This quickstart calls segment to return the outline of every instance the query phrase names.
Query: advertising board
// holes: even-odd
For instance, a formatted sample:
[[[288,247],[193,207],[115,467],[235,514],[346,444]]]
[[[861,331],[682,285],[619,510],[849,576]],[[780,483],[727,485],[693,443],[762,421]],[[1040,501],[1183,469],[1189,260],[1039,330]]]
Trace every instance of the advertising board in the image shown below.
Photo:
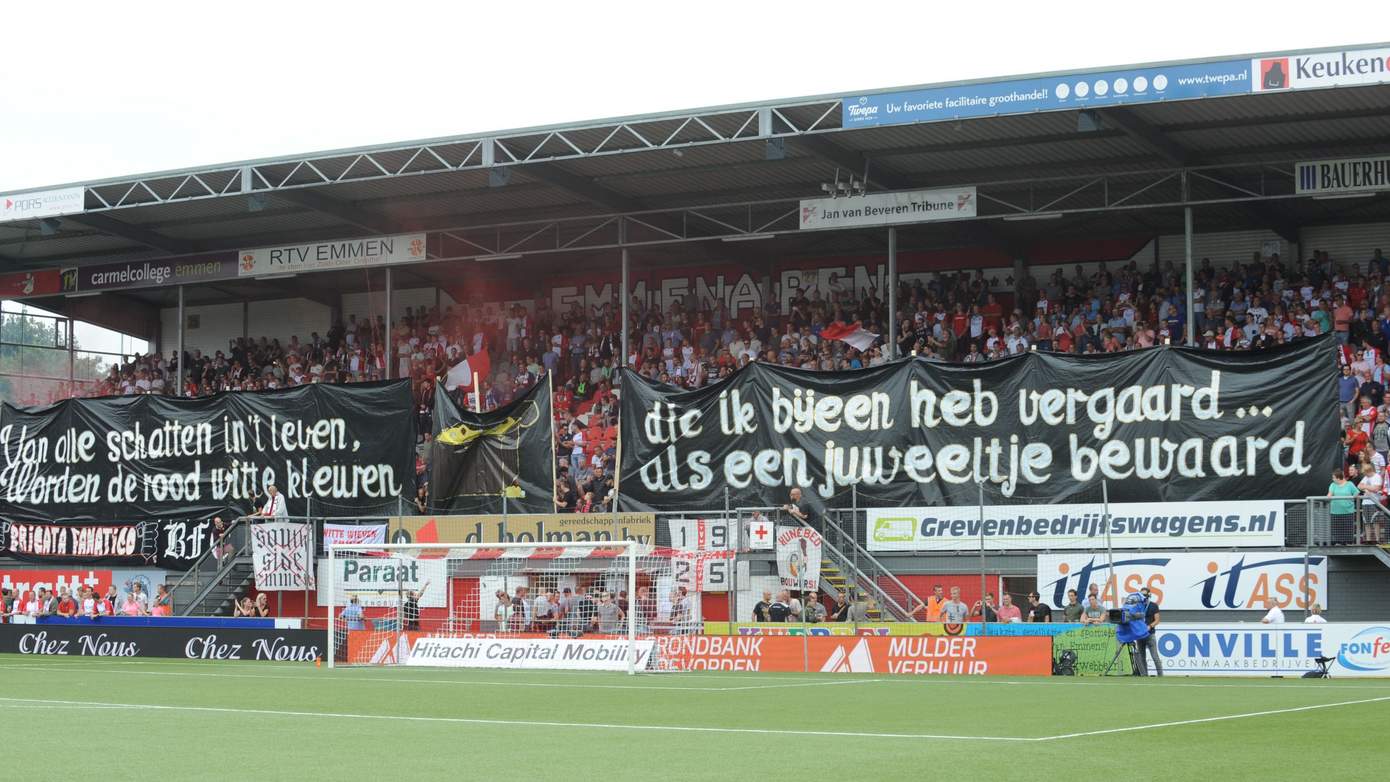
[[[206,628],[138,627],[94,624],[66,625],[68,624],[34,624],[0,625],[0,653],[52,656],[169,658],[295,662],[313,662],[323,655],[325,635],[324,631],[290,630],[267,628],[244,629],[234,628],[210,630]]]

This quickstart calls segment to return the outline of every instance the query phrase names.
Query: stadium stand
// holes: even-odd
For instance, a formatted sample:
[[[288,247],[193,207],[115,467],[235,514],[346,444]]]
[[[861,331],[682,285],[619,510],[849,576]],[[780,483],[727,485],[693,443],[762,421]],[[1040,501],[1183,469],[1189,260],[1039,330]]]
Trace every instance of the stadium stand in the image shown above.
[[[224,352],[189,351],[188,396],[385,378],[388,356],[396,356],[399,377],[412,377],[422,430],[427,432],[436,378],[445,379],[451,366],[479,348],[497,357],[483,383],[483,410],[504,405],[548,371],[555,377],[560,511],[579,510],[588,491],[596,488],[590,510],[606,510],[614,472],[617,414],[612,381],[620,349],[615,316],[605,310],[596,315],[579,307],[557,313],[542,299],[534,315],[518,306],[500,322],[472,317],[464,308],[418,308],[391,325],[389,350],[383,321],[352,318],[326,332],[288,340],[238,339]],[[1030,350],[1083,354],[1121,351],[1182,341],[1186,318],[1180,270],[1171,263],[1147,270],[1132,261],[1110,269],[1103,262],[1089,273],[1078,265],[1070,275],[1059,269],[1045,280],[1020,279],[1013,293],[997,290],[981,273],[937,275],[930,282],[899,285],[899,354],[969,362],[987,361]],[[1379,474],[1387,451],[1384,354],[1390,333],[1390,264],[1378,247],[1363,259],[1334,259],[1320,249],[1296,264],[1253,250],[1249,259],[1222,263],[1203,258],[1196,279],[1196,325],[1202,348],[1248,351],[1334,331],[1343,343],[1346,372],[1368,386],[1371,413],[1356,418],[1353,395],[1342,399],[1350,444],[1358,430],[1381,439]],[[849,290],[800,290],[786,316],[775,310],[732,313],[725,307],[656,310],[634,297],[628,326],[632,365],[653,379],[693,388],[724,377],[752,360],[826,371],[874,366],[888,360],[881,337],[862,350],[842,340],[820,337],[833,324],[857,323],[873,336],[886,332],[887,304],[875,297],[857,301]],[[177,356],[133,356],[88,390],[87,396],[166,392]],[[428,448],[420,444],[421,497],[428,477]],[[1349,451],[1348,466],[1356,469],[1362,447]],[[460,389],[458,402],[472,408],[471,394]]]

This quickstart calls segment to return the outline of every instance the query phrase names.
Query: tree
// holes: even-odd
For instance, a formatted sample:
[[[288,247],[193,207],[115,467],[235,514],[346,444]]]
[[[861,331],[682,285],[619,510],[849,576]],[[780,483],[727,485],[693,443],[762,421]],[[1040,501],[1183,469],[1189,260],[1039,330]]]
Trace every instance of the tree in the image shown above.
[[[66,323],[62,318],[6,312],[0,318],[0,400],[22,405],[47,403],[67,396],[70,362]],[[103,354],[83,353],[75,342],[72,346],[71,369],[73,379],[79,382],[102,379],[110,364],[112,358]]]

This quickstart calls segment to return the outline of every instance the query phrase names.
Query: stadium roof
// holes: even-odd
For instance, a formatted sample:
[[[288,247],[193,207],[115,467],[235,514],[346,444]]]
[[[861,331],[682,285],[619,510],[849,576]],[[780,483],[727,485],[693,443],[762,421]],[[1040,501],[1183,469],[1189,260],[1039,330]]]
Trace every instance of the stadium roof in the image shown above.
[[[1295,162],[1390,153],[1384,122],[1390,101],[1390,78],[1384,71],[1386,44],[1194,60],[746,104],[288,156],[82,183],[81,213],[0,222],[0,270],[51,268],[196,254],[378,234],[430,232],[430,260],[535,256],[536,271],[614,264],[620,242],[640,248],[634,257],[644,265],[717,259],[756,263],[759,258],[884,252],[884,231],[797,232],[797,201],[821,196],[827,182],[867,176],[869,192],[972,185],[979,189],[979,218],[902,228],[901,250],[996,244],[1020,250],[1036,239],[1182,232],[1182,205],[1194,205],[1199,230],[1269,227],[1292,239],[1301,225],[1390,219],[1390,199],[1313,200],[1294,191]],[[1259,69],[1273,60],[1332,60],[1379,49],[1381,72],[1347,87],[1310,77],[1270,92],[1258,92]],[[362,290],[361,271],[315,275],[311,284],[234,279],[188,290],[191,302]],[[1014,95],[995,106],[930,108],[924,98],[917,119],[898,123],[881,115],[860,126],[852,109],[945,94],[988,93],[997,87]],[[1159,74],[1214,74],[1245,65],[1250,70],[1239,90],[1218,80],[1156,94]],[[397,268],[396,287],[442,284],[459,277],[458,265],[426,263]],[[1060,84],[1043,107],[1027,93],[1030,83]],[[136,293],[151,303],[168,301],[169,290]],[[1155,82],[1148,95],[1138,96],[1142,73]],[[773,237],[753,246],[722,240]]]

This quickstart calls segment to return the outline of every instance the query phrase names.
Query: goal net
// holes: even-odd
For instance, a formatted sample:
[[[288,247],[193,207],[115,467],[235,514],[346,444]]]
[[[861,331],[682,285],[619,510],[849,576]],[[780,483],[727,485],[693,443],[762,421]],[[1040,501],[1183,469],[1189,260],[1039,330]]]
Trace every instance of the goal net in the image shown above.
[[[328,592],[330,665],[394,665],[484,668],[660,671],[657,636],[696,634],[701,626],[698,586],[673,565],[683,554],[632,542],[566,543],[562,545],[510,544],[362,544],[329,546],[323,588]]]

